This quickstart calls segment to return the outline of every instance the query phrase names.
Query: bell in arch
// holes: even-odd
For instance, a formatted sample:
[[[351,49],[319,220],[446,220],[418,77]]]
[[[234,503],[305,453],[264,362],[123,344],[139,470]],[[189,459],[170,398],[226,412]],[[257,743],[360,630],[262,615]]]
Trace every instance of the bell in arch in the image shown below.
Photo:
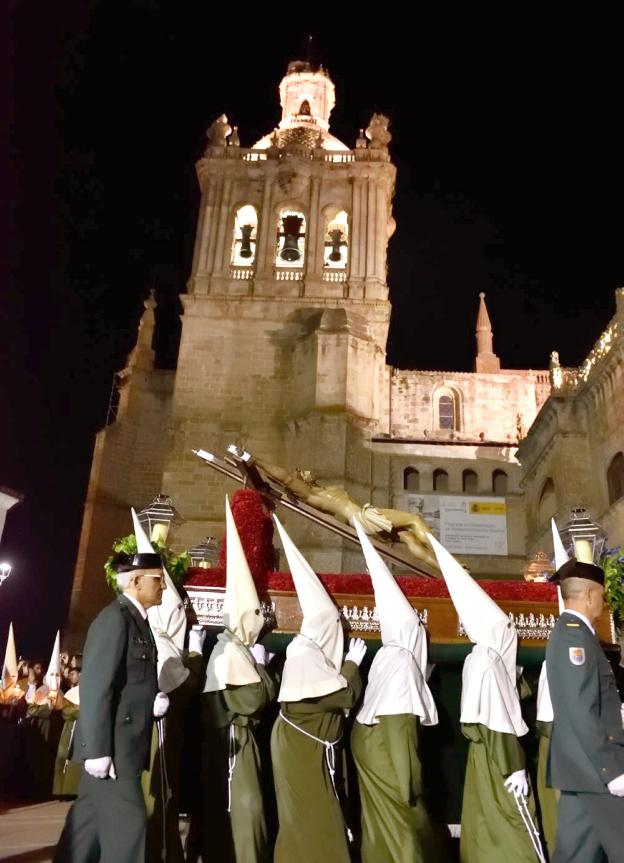
[[[241,234],[239,255],[243,258],[249,258],[253,256],[253,252],[251,248],[251,237],[254,227],[253,225],[242,225],[240,229]]]
[[[329,235],[332,249],[328,257],[331,262],[339,262],[342,256],[341,251],[343,233],[341,229],[336,228],[329,231]]]
[[[298,246],[298,241],[301,235],[300,231],[303,223],[303,218],[296,215],[286,215],[282,219],[284,243],[280,253],[280,258],[288,262],[294,262],[299,260],[301,256]]]

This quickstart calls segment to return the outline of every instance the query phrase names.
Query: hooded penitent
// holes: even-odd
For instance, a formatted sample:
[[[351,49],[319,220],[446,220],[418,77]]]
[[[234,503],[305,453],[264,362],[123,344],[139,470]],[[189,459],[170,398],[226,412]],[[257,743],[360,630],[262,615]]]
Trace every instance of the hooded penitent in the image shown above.
[[[224,690],[228,686],[238,686],[260,682],[261,678],[256,669],[254,660],[248,648],[255,643],[265,623],[256,589],[230,507],[229,501],[226,497],[226,535],[227,539],[226,588],[223,612],[225,630],[217,636],[217,642],[210,656],[206,674],[204,692]]]
[[[300,633],[288,645],[278,702],[294,702],[309,698],[318,698],[347,687],[347,680],[340,674],[344,649],[344,635],[339,612],[317,576],[290,538],[276,516],[274,516],[296,590],[303,618]]]
[[[55,640],[48,668],[47,672],[43,681],[48,687],[51,692],[58,692],[60,686],[61,674],[60,651],[60,631],[57,631]]]
[[[538,721],[548,722],[552,722],[554,717],[552,704],[549,692],[545,660],[542,664],[538,685],[537,702],[537,712],[536,717]],[[554,519],[551,519],[551,525],[555,564],[555,570],[559,570],[569,559],[564,547]],[[559,615],[565,610],[562,598],[560,587],[557,585],[557,592],[559,607]]]
[[[433,536],[428,535],[456,610],[468,637],[476,645],[465,661],[462,675],[461,722],[482,724],[491,730],[520,736],[529,731],[522,718],[519,698],[516,686],[517,631],[512,621],[485,592],[479,585]]]
[[[377,613],[380,624],[382,647],[377,653],[371,666],[363,704],[356,718],[362,724],[369,725],[378,723],[378,715],[412,714],[419,717],[424,725],[437,725],[438,718],[435,703],[426,681],[427,653],[427,637],[419,616],[402,592],[394,578],[362,528],[360,522],[355,518],[355,524],[374,589]]]
[[[163,567],[166,585],[161,604],[147,609],[149,622],[155,639],[157,650],[157,668],[159,690],[166,693],[171,692],[184,682],[190,672],[183,666],[183,651],[186,628],[186,615],[182,601],[168,573]],[[157,554],[138,519],[136,512],[132,507],[132,516],[137,547],[137,559],[150,559],[146,556]]]
[[[16,648],[12,621],[9,628],[2,672],[2,679],[0,683],[3,689],[11,687],[16,684],[18,675]]]

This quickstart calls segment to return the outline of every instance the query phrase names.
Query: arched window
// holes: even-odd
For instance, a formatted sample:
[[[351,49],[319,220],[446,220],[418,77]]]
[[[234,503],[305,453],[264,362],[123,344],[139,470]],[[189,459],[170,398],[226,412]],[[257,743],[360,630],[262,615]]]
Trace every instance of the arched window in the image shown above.
[[[543,524],[553,517],[556,510],[556,499],[554,482],[551,478],[547,478],[543,485],[539,500],[538,508],[539,518],[539,523]]]
[[[508,478],[505,471],[498,469],[493,472],[492,479],[492,489],[494,494],[501,495],[506,495],[508,487]]]
[[[415,468],[409,467],[404,470],[404,490],[411,491],[420,491],[420,478],[419,471]]]
[[[306,219],[302,212],[290,209],[283,209],[279,214],[277,230],[277,244],[275,262],[276,267],[303,268],[305,256],[306,232]]]
[[[237,210],[235,215],[231,262],[234,267],[248,267],[253,265],[255,260],[257,228],[258,224],[257,212],[252,205],[244,205]]]
[[[436,469],[433,474],[433,487],[434,491],[443,492],[448,492],[449,486],[448,474],[445,470],[441,469]]]
[[[609,501],[611,505],[624,496],[624,453],[618,452],[611,461],[607,470],[607,478]]]
[[[464,493],[471,494],[476,494],[478,490],[478,477],[475,471],[468,469],[463,471],[462,478],[462,489]]]
[[[439,422],[438,424],[440,429],[455,429],[455,407],[453,398],[448,395],[441,395],[438,401],[438,412]]]
[[[348,261],[349,226],[347,213],[343,210],[332,215],[328,215],[326,223],[324,261],[324,267],[330,269],[346,269]]]
[[[435,414],[434,419],[435,427],[444,430],[459,430],[460,426],[460,394],[452,388],[445,387],[438,390],[434,395],[433,401]]]

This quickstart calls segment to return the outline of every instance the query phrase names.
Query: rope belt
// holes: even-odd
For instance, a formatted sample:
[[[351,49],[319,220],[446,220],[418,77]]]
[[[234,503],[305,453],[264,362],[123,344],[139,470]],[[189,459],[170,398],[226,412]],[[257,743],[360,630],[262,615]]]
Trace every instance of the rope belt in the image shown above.
[[[305,736],[318,743],[324,747],[325,760],[328,768],[333,789],[336,799],[339,800],[335,782],[336,760],[335,746],[341,741],[342,735],[335,741],[328,741],[318,738],[305,730],[288,719],[280,709],[279,717],[290,726]]]
[[[227,810],[229,814],[231,812],[232,796],[232,785],[234,769],[236,764],[236,749],[235,728],[234,723],[231,723],[229,727],[228,756],[228,805]]]

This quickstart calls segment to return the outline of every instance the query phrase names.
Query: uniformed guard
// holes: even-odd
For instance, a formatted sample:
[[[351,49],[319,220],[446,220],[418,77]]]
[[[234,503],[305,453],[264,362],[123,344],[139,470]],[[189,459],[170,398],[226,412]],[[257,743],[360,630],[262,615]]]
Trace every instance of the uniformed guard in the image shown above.
[[[156,649],[147,617],[147,609],[160,603],[165,585],[160,554],[152,553],[119,554],[113,560],[118,586],[123,592],[101,611],[88,629],[80,685],[80,711],[73,743],[73,759],[84,761],[85,772],[81,781],[78,798],[70,810],[54,858],[57,863],[91,863],[100,859],[117,863],[145,863],[146,812],[140,784],[142,770],[147,766],[154,717],[163,716],[168,704],[168,696],[158,692],[156,670]]]
[[[612,669],[597,639],[594,624],[602,612],[604,601],[604,571],[599,567],[573,558],[557,570],[554,579],[560,586],[565,608],[549,639],[546,655],[547,677],[554,715],[548,766],[549,784],[561,791],[559,807],[554,863],[598,863],[607,859],[612,863],[624,862],[624,732],[622,727],[621,704]]]
[[[540,673],[537,696],[536,730],[539,741],[537,772],[537,792],[540,808],[540,820],[549,855],[552,859],[555,848],[559,791],[547,785],[546,772],[553,718],[553,709],[548,686],[546,662],[544,659]],[[551,526],[556,570],[570,559],[563,546],[555,521],[551,518]],[[557,585],[557,592],[560,615],[565,611],[560,587]]]

